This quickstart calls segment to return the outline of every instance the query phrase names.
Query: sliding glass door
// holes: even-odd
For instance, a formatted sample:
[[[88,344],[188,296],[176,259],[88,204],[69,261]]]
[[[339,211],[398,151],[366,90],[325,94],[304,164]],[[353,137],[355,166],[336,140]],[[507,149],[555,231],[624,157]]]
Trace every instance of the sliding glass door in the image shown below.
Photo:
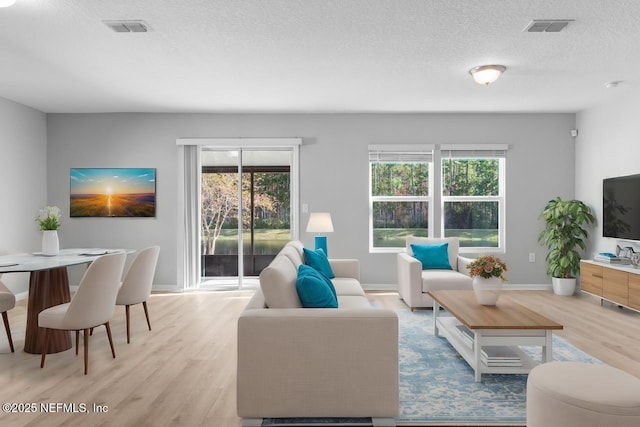
[[[293,148],[225,149],[203,146],[201,154],[201,283],[205,286],[218,286],[223,283],[229,286],[241,288],[245,278],[257,277],[287,242],[292,239],[292,197],[295,182],[292,178],[292,164],[295,157]]]

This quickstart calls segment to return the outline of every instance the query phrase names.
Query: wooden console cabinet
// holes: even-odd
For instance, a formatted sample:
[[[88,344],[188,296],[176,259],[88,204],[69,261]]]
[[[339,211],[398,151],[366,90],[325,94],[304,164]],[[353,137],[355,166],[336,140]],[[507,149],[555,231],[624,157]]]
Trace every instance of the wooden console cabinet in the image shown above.
[[[599,297],[612,302],[635,310],[640,311],[640,270],[636,269],[631,266],[612,266],[592,261],[584,260],[581,263],[581,290],[585,292]]]

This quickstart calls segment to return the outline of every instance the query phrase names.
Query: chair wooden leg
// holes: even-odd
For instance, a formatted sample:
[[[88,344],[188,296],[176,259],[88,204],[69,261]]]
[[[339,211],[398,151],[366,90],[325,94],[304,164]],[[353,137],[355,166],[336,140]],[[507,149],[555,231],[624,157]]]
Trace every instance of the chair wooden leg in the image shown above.
[[[46,354],[48,350],[48,346],[50,337],[51,329],[47,328],[45,330],[44,341],[42,346],[41,363],[41,368],[45,367],[44,366]]]
[[[89,335],[92,336],[93,334],[93,328],[94,330],[93,326],[91,329],[90,327],[90,331]]]
[[[126,327],[127,343],[130,343],[130,305],[125,305],[126,321]]]
[[[145,313],[146,319],[148,326],[149,331],[153,330],[152,329],[151,327],[150,320],[148,310],[147,302],[145,301],[142,302]]]
[[[7,311],[6,313],[6,311],[2,313],[2,315],[7,336],[7,337],[10,347],[12,353],[15,352],[11,334]]]
[[[84,335],[83,339],[84,343],[84,374],[87,375],[88,371],[88,361],[89,341],[89,336],[90,336],[89,332],[89,328],[85,329],[84,330]]]
[[[116,358],[114,345],[113,343],[111,331],[109,322],[108,321],[105,325],[107,332],[108,337],[112,353],[113,358]]]
[[[78,330],[76,330],[76,357],[79,353],[79,339],[80,331]]]

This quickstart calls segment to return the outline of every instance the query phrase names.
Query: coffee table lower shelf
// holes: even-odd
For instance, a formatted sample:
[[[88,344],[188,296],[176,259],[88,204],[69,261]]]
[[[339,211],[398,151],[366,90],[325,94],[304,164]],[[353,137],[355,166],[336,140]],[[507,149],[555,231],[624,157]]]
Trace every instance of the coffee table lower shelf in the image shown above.
[[[435,336],[443,335],[456,350],[474,370],[476,383],[481,380],[481,374],[525,374],[538,364],[517,346],[522,345],[542,346],[542,357],[544,362],[551,354],[551,332],[543,330],[528,330],[524,331],[510,330],[472,330],[475,336],[473,348],[458,334],[457,325],[461,324],[455,317],[435,316]],[[481,359],[481,349],[485,346],[508,346],[521,358],[522,366],[487,366]]]

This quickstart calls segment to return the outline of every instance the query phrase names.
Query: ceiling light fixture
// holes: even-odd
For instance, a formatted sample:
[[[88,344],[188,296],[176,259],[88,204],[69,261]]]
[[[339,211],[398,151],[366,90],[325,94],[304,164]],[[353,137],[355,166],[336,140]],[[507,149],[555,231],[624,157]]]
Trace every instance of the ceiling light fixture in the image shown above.
[[[0,0],[0,8],[5,7],[9,7],[15,4],[16,0]]]
[[[506,69],[506,67],[501,65],[485,65],[483,66],[479,66],[472,68],[469,72],[477,83],[480,84],[488,85],[496,81]]]

